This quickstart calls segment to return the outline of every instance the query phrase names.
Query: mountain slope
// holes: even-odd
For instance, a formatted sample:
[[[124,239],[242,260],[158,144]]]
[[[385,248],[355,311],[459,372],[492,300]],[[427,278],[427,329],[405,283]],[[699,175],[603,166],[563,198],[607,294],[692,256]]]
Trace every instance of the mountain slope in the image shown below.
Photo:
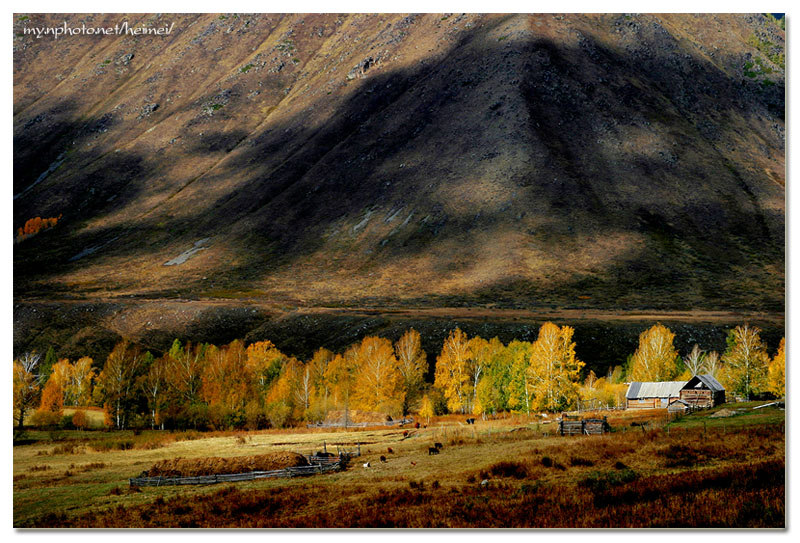
[[[131,15],[127,20],[155,25],[176,23],[170,36],[33,38],[21,35],[23,26],[55,25],[65,17],[15,17],[14,66],[14,225],[19,228],[28,218],[63,215],[57,226],[14,245],[15,298],[251,298],[295,305],[496,305],[504,307],[722,308],[784,311],[785,221],[783,31],[761,15],[323,15]],[[67,16],[71,26],[115,24],[122,16]]]

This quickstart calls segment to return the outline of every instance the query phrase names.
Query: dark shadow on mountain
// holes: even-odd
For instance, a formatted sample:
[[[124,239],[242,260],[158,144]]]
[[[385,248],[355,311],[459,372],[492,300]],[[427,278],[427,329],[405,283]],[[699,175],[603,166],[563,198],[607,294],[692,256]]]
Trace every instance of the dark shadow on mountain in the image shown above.
[[[584,36],[573,49],[545,39],[511,39],[478,49],[473,42],[484,30],[464,33],[445,56],[408,69],[386,70],[357,81],[334,117],[317,129],[306,125],[303,113],[251,135],[239,130],[212,130],[182,150],[197,157],[220,154],[221,162],[170,198],[201,209],[193,216],[140,218],[128,227],[100,228],[84,235],[78,227],[136,199],[169,159],[122,151],[97,158],[86,171],[58,173],[54,180],[70,179],[67,187],[45,184],[28,199],[15,204],[15,220],[60,207],[78,219],[15,248],[15,296],[29,292],[23,278],[43,282],[73,267],[119,256],[142,257],[167,244],[220,235],[239,264],[219,270],[231,287],[243,286],[272,272],[289,270],[324,247],[326,233],[344,219],[354,219],[371,206],[396,206],[420,194],[432,194],[408,228],[379,246],[353,245],[369,252],[368,267],[421,254],[447,240],[459,240],[467,233],[515,223],[513,217],[535,212],[547,221],[531,238],[555,246],[617,230],[643,234],[644,244],[592,276],[574,278],[554,287],[544,287],[522,279],[463,294],[462,300],[495,301],[516,305],[540,299],[557,303],[591,292],[608,305],[639,289],[648,289],[654,305],[684,307],[680,296],[689,288],[703,294],[693,298],[714,299],[713,286],[741,266],[783,263],[783,216],[762,206],[751,185],[754,176],[727,165],[714,140],[715,126],[733,114],[748,118],[773,112],[782,119],[783,107],[775,100],[780,87],[759,91],[749,83],[732,79],[702,57],[685,58],[685,51],[653,40],[622,55]],[[426,185],[450,183],[454,190],[479,161],[492,153],[478,136],[455,133],[448,148],[435,147],[429,132],[456,132],[464,127],[441,112],[457,103],[474,122],[494,123],[524,114],[530,120],[515,149],[528,147],[530,164],[516,170],[517,193],[507,209],[472,208],[463,214],[448,213]],[[33,164],[50,164],[68,138],[76,141],[70,163],[85,164],[91,153],[83,148],[110,119],[58,124],[42,142],[22,131],[15,139],[15,190],[36,178]],[[647,143],[625,156],[601,141],[624,140],[624,127],[634,126],[643,133],[657,123],[665,139],[658,150]],[[497,87],[519,93],[521,100],[490,99],[480,121],[475,109],[486,102],[476,86],[488,77],[517,81]],[[198,183],[221,183],[244,171],[248,177],[231,182],[231,189],[208,203],[181,200]],[[69,260],[87,248],[101,245],[111,238],[120,240],[79,260]],[[426,158],[402,168],[394,166],[399,157],[416,154]],[[641,180],[635,188],[621,186],[608,172],[624,172],[626,184]],[[701,152],[708,170],[681,155]],[[437,155],[456,177],[443,182]],[[202,287],[188,279],[182,287],[187,293]],[[444,261],[436,265],[444,277],[451,271]],[[703,175],[710,187],[692,187]],[[695,128],[706,119],[712,126]]]

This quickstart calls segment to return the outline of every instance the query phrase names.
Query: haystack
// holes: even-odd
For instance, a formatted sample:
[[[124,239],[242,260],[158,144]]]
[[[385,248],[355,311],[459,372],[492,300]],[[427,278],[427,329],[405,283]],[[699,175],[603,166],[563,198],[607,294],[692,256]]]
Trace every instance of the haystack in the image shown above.
[[[304,466],[308,465],[308,461],[303,455],[292,452],[275,452],[267,454],[226,458],[216,457],[194,458],[189,459],[181,458],[168,459],[159,461],[142,475],[149,477],[185,477],[242,473],[254,471],[265,471],[281,469],[288,467]]]

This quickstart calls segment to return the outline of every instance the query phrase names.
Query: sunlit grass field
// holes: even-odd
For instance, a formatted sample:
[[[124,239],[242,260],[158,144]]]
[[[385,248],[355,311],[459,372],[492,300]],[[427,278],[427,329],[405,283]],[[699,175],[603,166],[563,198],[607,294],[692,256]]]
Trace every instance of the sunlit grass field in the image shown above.
[[[356,431],[285,430],[218,433],[122,432],[26,432],[26,444],[14,446],[14,526],[21,527],[93,526],[126,527],[335,527],[594,527],[744,527],[781,527],[785,525],[785,412],[774,407],[752,410],[753,404],[730,404],[723,407],[739,413],[725,418],[710,417],[722,408],[675,418],[660,410],[607,412],[613,432],[602,436],[559,437],[555,418],[517,416],[465,425],[462,417],[451,416],[433,420],[425,429],[374,428]],[[239,457],[283,450],[307,454],[319,450],[353,449],[360,442],[362,457],[354,459],[345,472],[292,479],[273,479],[221,485],[130,488],[127,481],[163,458]],[[440,455],[428,455],[435,441],[444,444]]]

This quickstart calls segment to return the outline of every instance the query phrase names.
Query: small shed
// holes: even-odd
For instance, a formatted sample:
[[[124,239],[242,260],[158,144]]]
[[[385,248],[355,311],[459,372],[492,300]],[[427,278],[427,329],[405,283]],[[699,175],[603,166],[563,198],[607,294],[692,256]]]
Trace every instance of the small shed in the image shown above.
[[[679,398],[671,398],[668,408],[669,413],[684,413],[688,412],[692,410],[692,405],[685,401]]]
[[[610,426],[607,421],[607,417],[597,418],[587,418],[580,420],[575,417],[565,415],[559,422],[559,433],[562,435],[600,435],[610,431]]]
[[[696,408],[708,408],[725,403],[725,389],[712,375],[706,374],[693,376],[680,390],[680,399],[690,404]]]
[[[668,408],[671,399],[680,397],[680,391],[686,385],[687,381],[669,381],[667,382],[631,382],[626,395],[626,408],[631,409],[637,409]]]

